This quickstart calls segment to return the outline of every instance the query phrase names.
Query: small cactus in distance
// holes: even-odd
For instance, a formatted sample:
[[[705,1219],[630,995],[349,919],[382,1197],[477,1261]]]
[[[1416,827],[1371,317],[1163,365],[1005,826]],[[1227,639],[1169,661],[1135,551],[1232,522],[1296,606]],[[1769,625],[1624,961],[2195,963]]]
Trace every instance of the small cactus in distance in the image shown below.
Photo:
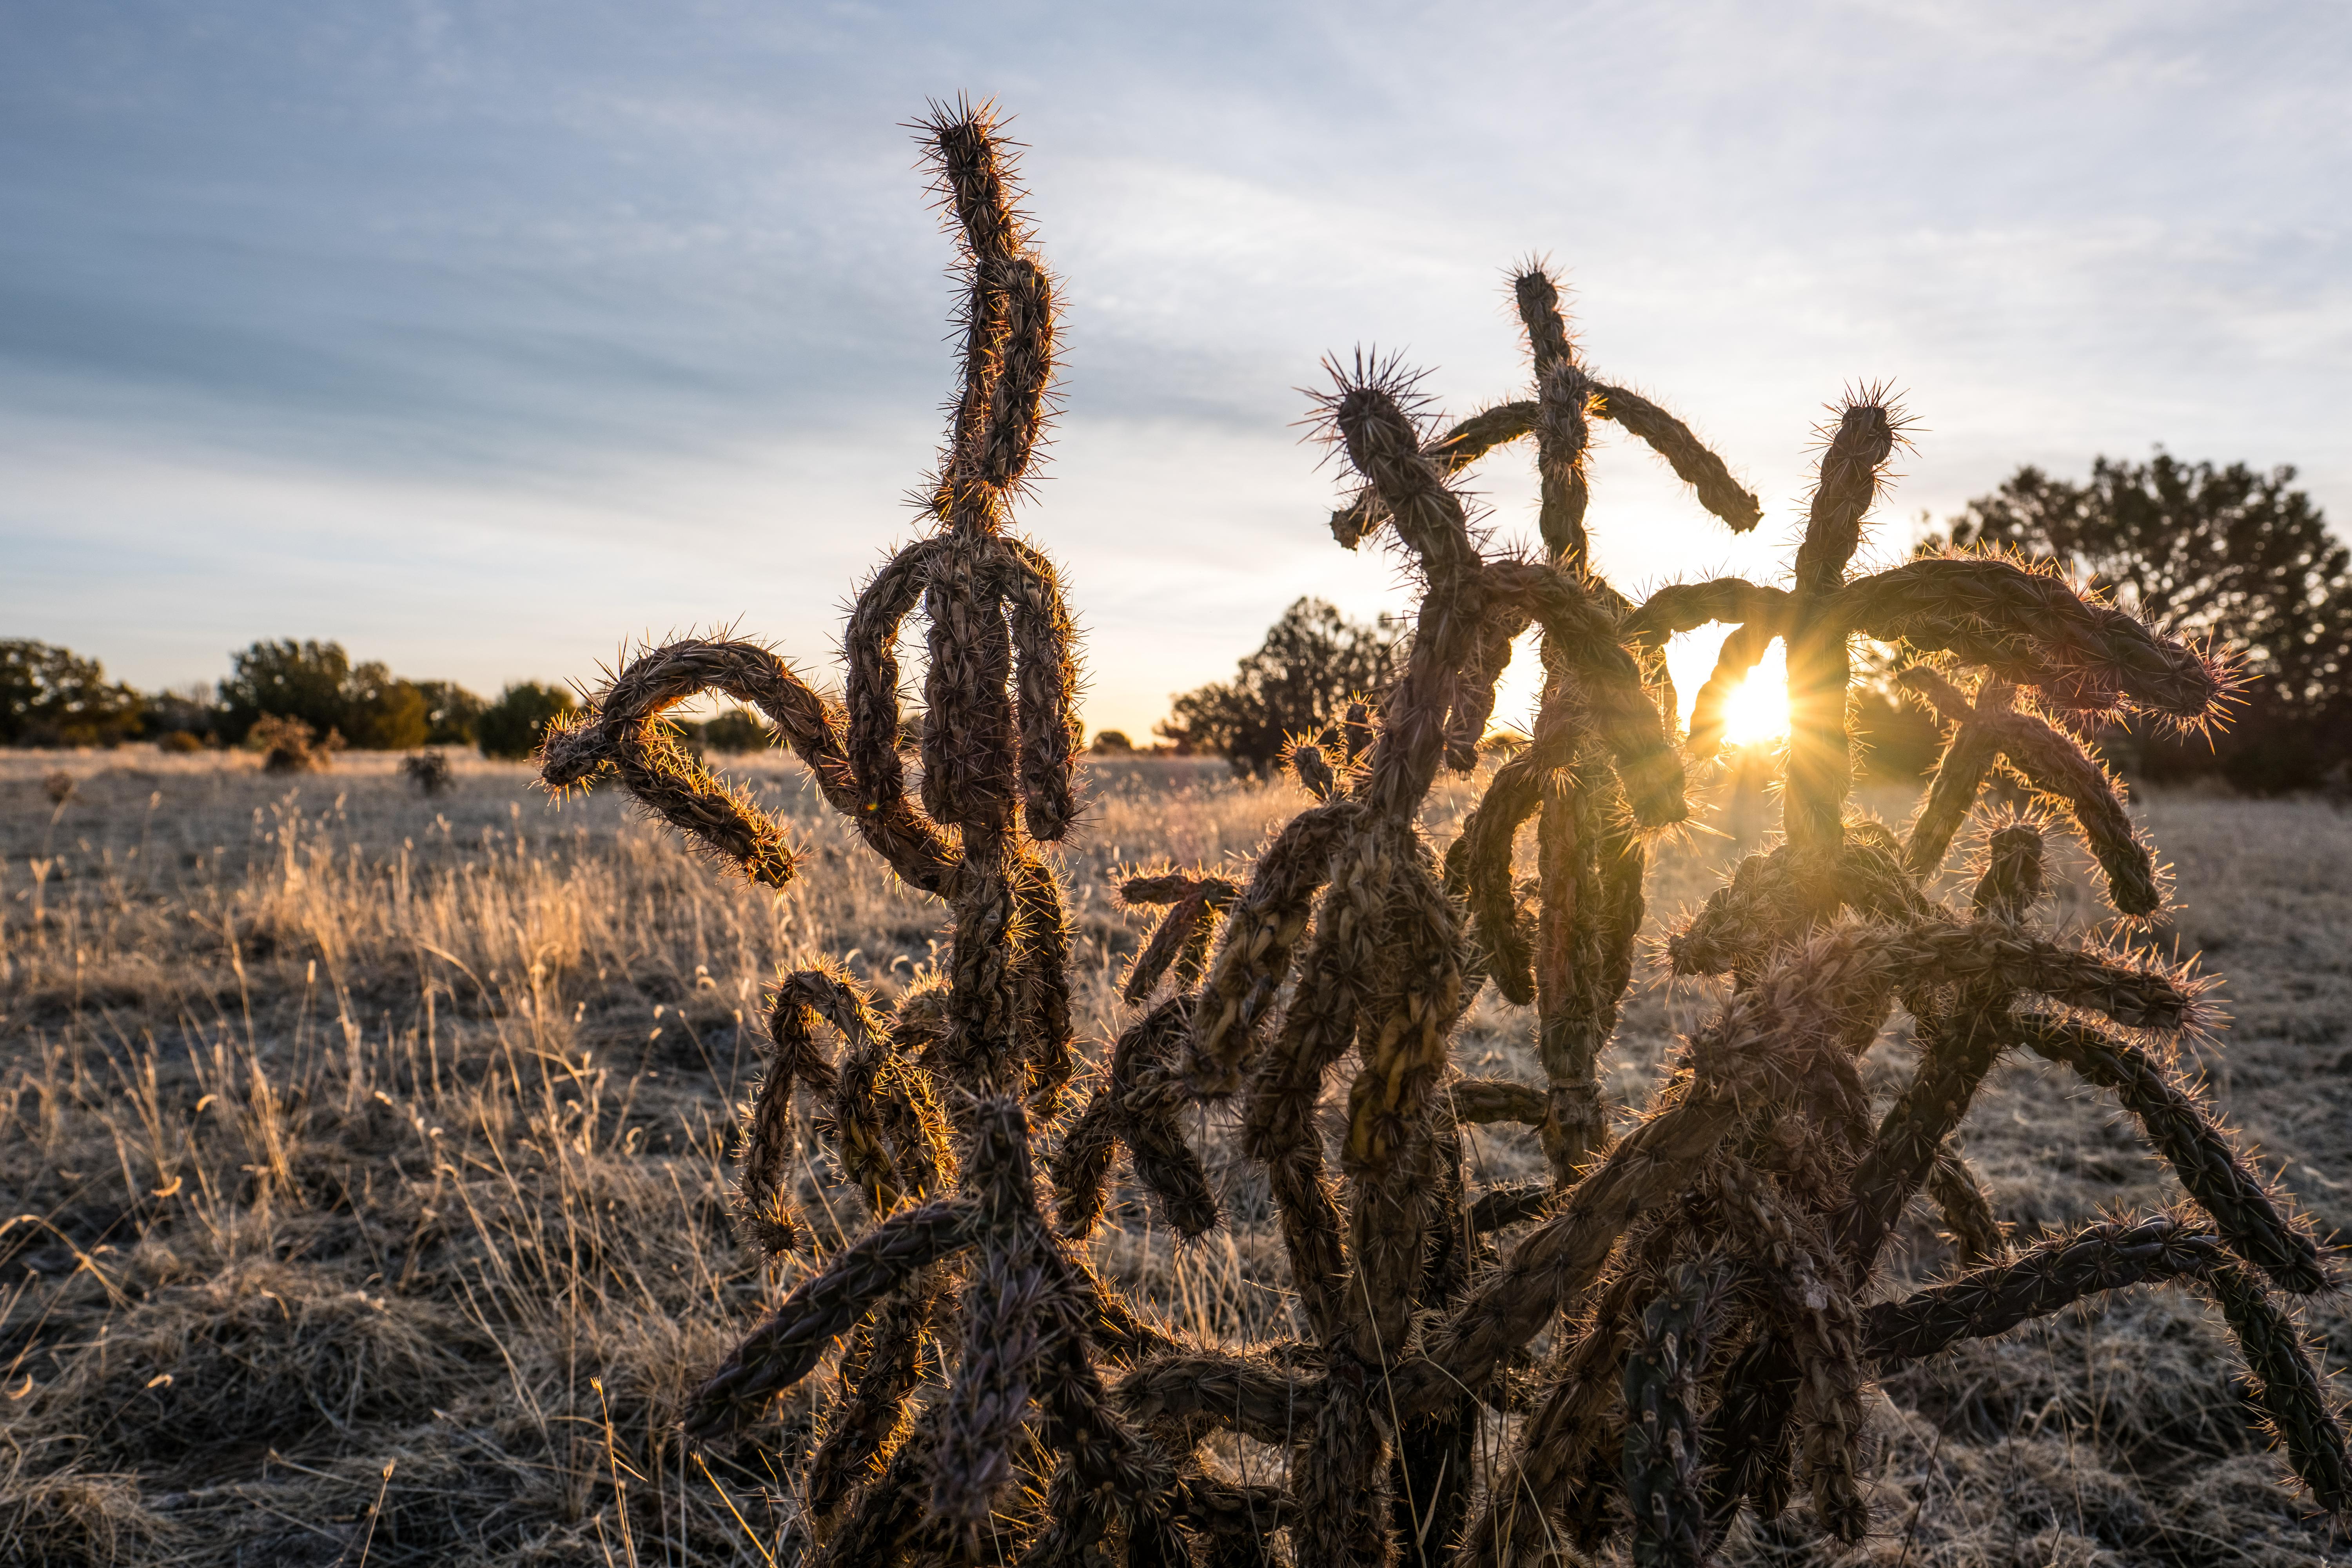
[[[1165,911],[1126,980],[1127,1020],[1084,1104],[1056,1124],[1082,1061],[1069,1022],[1070,932],[1051,848],[1075,820],[1076,640],[1052,563],[1007,530],[1049,413],[1055,289],[1016,202],[1008,145],[988,110],[957,106],[919,127],[963,263],[960,389],[927,503],[932,529],[882,566],[851,609],[840,701],[757,644],[692,639],[643,651],[544,742],[541,775],[559,790],[609,777],[745,877],[781,888],[799,871],[783,826],[678,747],[661,715],[711,689],[759,710],[876,854],[951,917],[946,963],[889,1007],[833,964],[781,975],[770,1003],[768,1069],[743,1124],[736,1213],[745,1242],[775,1252],[815,1246],[790,1189],[801,1095],[869,1217],[753,1330],[690,1402],[690,1435],[753,1434],[777,1395],[834,1363],[795,1525],[814,1562],[1264,1563],[1506,1564],[1623,1544],[1635,1563],[1704,1562],[1743,1511],[1778,1517],[1801,1494],[1822,1533],[1850,1543],[1870,1528],[1862,1447],[1872,1373],[2137,1283],[2181,1280],[2216,1300],[2288,1466],[2323,1508],[2352,1509],[2343,1431],[2281,1298],[2331,1287],[2315,1244],[2170,1066],[2169,1043],[2201,1027],[2200,985],[2176,968],[2072,941],[2039,923],[2046,835],[2062,814],[2093,847],[2119,910],[2152,914],[2163,889],[2107,778],[2074,738],[2085,715],[2126,709],[2211,722],[2228,683],[2205,658],[2057,579],[1992,556],[1954,556],[1857,575],[1851,564],[1904,421],[1876,391],[1836,409],[1790,584],[1678,583],[1634,602],[1590,572],[1584,450],[1592,419],[1612,419],[1657,448],[1727,526],[1753,527],[1756,502],[1679,419],[1582,369],[1542,268],[1515,280],[1535,391],[1442,433],[1423,427],[1412,380],[1384,362],[1337,364],[1317,413],[1361,485],[1331,524],[1344,544],[1391,529],[1423,583],[1405,671],[1384,700],[1290,752],[1313,800],[1267,843],[1245,881],[1177,868],[1125,881],[1128,903]],[[1722,699],[1775,637],[1787,640],[1794,710],[1777,846],[1746,858],[1666,946],[1673,970],[1731,982],[1649,1103],[1615,1131],[1591,1072],[1631,977],[1650,837],[1687,818],[1686,772],[1713,754]],[[1954,1139],[1986,1074],[2011,1051],[2033,1052],[2113,1096],[2183,1183],[2181,1205],[2012,1247]],[[1184,1110],[1224,1101],[1241,1154],[1264,1170],[1295,1300],[1295,1334],[1267,1344],[1204,1342],[1155,1322],[1088,1262],[1120,1151],[1167,1226],[1193,1237],[1230,1223]],[[1918,817],[1901,834],[1852,811],[1847,645],[1855,635],[1906,643],[1936,665],[1914,682],[1954,730]],[[1442,855],[1418,820],[1439,770],[1473,766],[1512,639],[1536,627],[1547,672],[1540,716]],[[1452,482],[1486,452],[1532,435],[1543,488],[1541,559],[1488,556]],[[1450,1053],[1454,1027],[1486,984],[1535,1004],[1546,1089],[1461,1076]],[[1997,761],[2023,773],[2048,808],[1993,825],[1965,901],[1941,901],[1932,885]],[[1940,1207],[1964,1268],[1924,1291],[1877,1300],[1900,1215],[1922,1196]],[[1548,1154],[1547,1181],[1479,1190],[1463,1156],[1464,1124],[1526,1125]],[[1716,621],[1734,627],[1685,735],[1660,656],[1667,637]],[[1856,1065],[1899,1004],[1916,1020],[1917,1067],[1889,1105],[1874,1106]],[[918,784],[900,752],[898,637],[919,610],[927,658]],[[1217,1457],[1221,1431],[1266,1445],[1279,1464],[1239,1478]],[[1512,839],[1534,816],[1537,866],[1520,879]],[[1320,1122],[1327,1085],[1345,1098],[1336,1138]]]

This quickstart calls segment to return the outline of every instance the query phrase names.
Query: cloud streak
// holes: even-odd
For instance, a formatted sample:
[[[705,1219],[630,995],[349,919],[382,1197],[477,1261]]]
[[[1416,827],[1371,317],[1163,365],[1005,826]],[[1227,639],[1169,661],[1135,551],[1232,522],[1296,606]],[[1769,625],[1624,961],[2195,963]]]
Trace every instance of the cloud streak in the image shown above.
[[[1648,581],[1720,561],[1769,571],[1804,492],[1806,432],[1821,402],[1854,377],[1897,377],[1929,426],[1892,514],[1948,510],[2023,460],[2078,470],[2095,451],[2299,462],[2320,501],[2352,506],[2352,469],[2333,428],[2352,388],[2352,289],[2341,205],[2352,150],[2342,96],[2352,25],[2331,6],[1494,6],[1473,17],[1398,6],[1066,8],[275,5],[211,6],[17,7],[0,26],[0,522],[6,630],[71,643],[151,683],[205,676],[253,636],[334,635],[414,672],[474,681],[585,673],[619,631],[742,618],[812,661],[830,653],[842,590],[908,521],[900,500],[930,457],[946,368],[947,256],[899,126],[931,95],[993,92],[1017,112],[1046,252],[1066,276],[1068,411],[1030,528],[1069,562],[1092,622],[1093,721],[1139,730],[1173,689],[1221,673],[1297,593],[1321,592],[1364,614],[1398,600],[1390,567],[1341,555],[1320,531],[1333,481],[1290,429],[1320,353],[1376,341],[1434,368],[1431,390],[1463,408],[1523,380],[1501,270],[1532,250],[1567,267],[1595,364],[1657,394],[1717,442],[1772,509],[1759,546],[1726,542],[1644,458],[1604,454],[1595,521],[1606,567]],[[1506,536],[1527,530],[1526,465],[1505,461],[1479,481]]]

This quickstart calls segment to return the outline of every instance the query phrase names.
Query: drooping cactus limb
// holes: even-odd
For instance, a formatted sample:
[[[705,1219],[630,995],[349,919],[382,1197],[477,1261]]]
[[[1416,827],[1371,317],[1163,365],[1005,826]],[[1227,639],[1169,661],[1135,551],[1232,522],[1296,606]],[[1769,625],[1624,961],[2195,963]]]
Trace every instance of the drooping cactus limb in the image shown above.
[[[1632,1559],[1636,1564],[1695,1568],[1702,1560],[1705,1521],[1699,1402],[1714,1338],[1720,1330],[1721,1299],[1733,1271],[1725,1260],[1700,1260],[1682,1265],[1668,1278],[1661,1293],[1644,1309],[1623,1363],[1623,1481],[1627,1510],[1633,1521]]]
[[[805,685],[780,658],[762,647],[740,641],[688,639],[644,651],[632,660],[578,720],[552,727],[541,750],[541,780],[553,790],[587,784],[609,766],[644,806],[709,846],[755,880],[783,887],[793,875],[793,860],[783,828],[740,793],[722,787],[668,738],[660,722],[661,714],[704,691],[716,690],[760,709],[814,775],[829,805],[851,821],[866,843],[908,882],[927,892],[945,892],[955,869],[955,855],[938,829],[898,794],[871,792],[856,764],[854,730],[833,704]]]
[[[1116,1143],[1129,1147],[1138,1182],[1154,1195],[1162,1216],[1179,1234],[1192,1239],[1216,1226],[1219,1208],[1200,1158],[1184,1138],[1178,1115],[1186,1100],[1181,1079],[1181,1049],[1190,1034],[1193,997],[1179,994],[1129,1026],[1115,1046],[1108,1072],[1074,1131],[1066,1137],[1051,1168],[1063,1234],[1081,1239],[1099,1224],[1104,1185]]]
[[[771,1399],[809,1375],[832,1341],[854,1328],[878,1300],[926,1268],[971,1244],[981,1232],[981,1213],[970,1201],[941,1200],[891,1216],[833,1258],[824,1269],[793,1292],[761,1327],[749,1335],[695,1395],[686,1418],[689,1433],[705,1437],[733,1430],[756,1418]]]
[[[2263,1271],[2282,1289],[2304,1295],[2328,1289],[2332,1284],[2309,1232],[2284,1215],[2269,1189],[2252,1172],[2189,1087],[2140,1046],[2074,1018],[2027,1011],[2015,1021],[2020,1042],[2045,1058],[2066,1065],[2090,1083],[2114,1092],[2238,1257]]]
[[[2006,1232],[1976,1174],[1948,1141],[1937,1154],[1927,1177],[1927,1189],[1935,1201],[1963,1262],[1974,1265],[1998,1257],[2006,1244]]]
[[[1927,666],[1906,670],[1901,679],[1956,726],[1913,832],[1910,858],[1914,872],[1925,875],[1939,865],[1958,822],[1973,801],[1993,755],[2006,757],[2044,797],[2063,805],[2104,872],[2109,903],[2125,915],[2154,914],[2162,904],[2152,850],[2129,820],[2118,781],[2088,754],[2074,737],[2011,705],[2007,683],[1990,677],[1972,701]]]
[[[810,1463],[806,1507],[821,1543],[831,1532],[856,1489],[877,1479],[911,1429],[909,1397],[935,1353],[929,1334],[947,1287],[943,1274],[935,1268],[919,1273],[892,1294],[860,1331],[857,1354],[845,1360],[842,1374],[845,1394],[833,1410],[830,1429]]]

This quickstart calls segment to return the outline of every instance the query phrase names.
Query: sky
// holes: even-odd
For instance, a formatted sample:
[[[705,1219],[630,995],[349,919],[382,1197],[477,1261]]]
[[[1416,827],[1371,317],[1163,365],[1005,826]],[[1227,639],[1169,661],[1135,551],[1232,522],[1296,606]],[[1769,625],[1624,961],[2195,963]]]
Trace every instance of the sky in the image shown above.
[[[256,637],[331,637],[415,679],[586,680],[635,638],[733,626],[835,683],[842,607],[864,575],[918,529],[907,498],[934,458],[950,379],[950,258],[905,126],[933,98],[993,97],[1013,117],[1043,251],[1064,280],[1063,419],[1021,529],[1062,561],[1087,637],[1088,725],[1145,731],[1174,692],[1224,675],[1293,598],[1318,594],[1363,616],[1410,605],[1398,562],[1335,546],[1324,521],[1344,479],[1302,426],[1323,357],[1375,346],[1423,369],[1438,406],[1464,413],[1526,384],[1506,273],[1530,254],[1562,270],[1587,363],[1689,419],[1765,501],[1764,526],[1735,542],[1645,450],[1608,438],[1595,459],[1592,528],[1599,567],[1629,590],[1723,568],[1782,572],[1808,491],[1812,428],[1845,384],[1892,380],[1920,425],[1870,546],[1883,559],[2025,463],[2081,475],[2095,454],[2290,464],[2342,529],[2352,513],[2351,5],[2124,4],[1192,5],[394,4],[12,0],[0,7],[0,634],[68,645],[147,688],[213,679]],[[1533,537],[1532,459],[1507,451],[1468,480],[1499,545]],[[1530,699],[1522,670],[1498,717]]]

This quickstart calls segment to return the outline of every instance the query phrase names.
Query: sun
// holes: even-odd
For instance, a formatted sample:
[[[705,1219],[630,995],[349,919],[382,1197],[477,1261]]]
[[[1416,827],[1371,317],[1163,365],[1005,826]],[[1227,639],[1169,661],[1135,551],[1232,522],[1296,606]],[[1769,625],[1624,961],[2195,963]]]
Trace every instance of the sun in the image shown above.
[[[1767,744],[1780,741],[1790,732],[1790,718],[1784,647],[1776,640],[1768,650],[1764,658],[1727,700],[1724,710],[1726,742],[1736,747]]]

